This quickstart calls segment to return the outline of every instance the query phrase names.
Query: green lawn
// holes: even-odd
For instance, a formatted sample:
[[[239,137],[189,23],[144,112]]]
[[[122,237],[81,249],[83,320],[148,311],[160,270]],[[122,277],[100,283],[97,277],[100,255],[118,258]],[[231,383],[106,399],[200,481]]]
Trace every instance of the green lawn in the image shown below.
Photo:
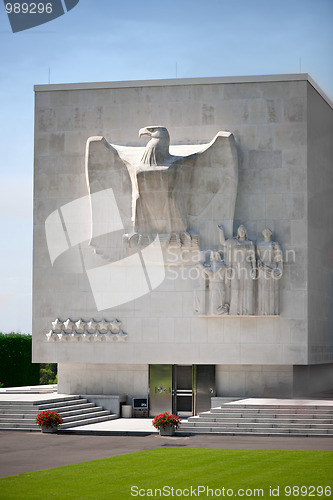
[[[282,451],[162,448],[153,450],[145,451],[41,471],[23,474],[0,479],[0,500],[60,499],[80,500],[84,499],[99,500],[142,498],[206,498],[229,497],[232,489],[234,495],[250,498],[260,497],[273,498],[269,488],[274,488],[278,498],[313,497],[327,498],[331,496],[328,486],[333,489],[333,453],[329,451]],[[287,487],[298,487],[304,488],[292,491]],[[211,489],[208,493],[201,490],[207,487]]]

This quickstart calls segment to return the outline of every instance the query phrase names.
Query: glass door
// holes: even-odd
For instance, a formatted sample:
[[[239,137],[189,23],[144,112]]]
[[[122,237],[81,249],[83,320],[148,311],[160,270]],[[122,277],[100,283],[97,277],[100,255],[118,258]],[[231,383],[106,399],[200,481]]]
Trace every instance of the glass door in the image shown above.
[[[193,415],[193,369],[192,365],[173,365],[173,399],[174,413],[181,417],[187,417]]]

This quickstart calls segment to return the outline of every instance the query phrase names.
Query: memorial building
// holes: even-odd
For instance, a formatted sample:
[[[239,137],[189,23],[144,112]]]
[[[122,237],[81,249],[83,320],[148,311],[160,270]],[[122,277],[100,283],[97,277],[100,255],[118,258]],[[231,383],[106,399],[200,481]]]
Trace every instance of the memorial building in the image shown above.
[[[58,393],[113,396],[148,398],[150,415],[169,410],[185,416],[210,408],[211,397],[284,397],[306,396],[333,388],[333,140],[332,103],[307,74],[44,85],[35,86],[34,264],[33,287],[33,362],[58,362]]]

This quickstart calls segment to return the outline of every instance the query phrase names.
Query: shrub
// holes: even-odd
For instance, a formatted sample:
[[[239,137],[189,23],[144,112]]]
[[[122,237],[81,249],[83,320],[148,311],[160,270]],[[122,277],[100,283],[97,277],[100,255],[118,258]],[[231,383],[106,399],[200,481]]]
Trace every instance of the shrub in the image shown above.
[[[56,384],[57,382],[57,364],[55,363],[42,363],[40,366],[40,384],[45,385],[52,384]]]
[[[32,347],[32,339],[31,335],[27,335],[15,333],[6,334],[0,333],[0,379],[5,387],[12,387],[26,385],[39,385],[40,367],[39,363],[31,363]]]

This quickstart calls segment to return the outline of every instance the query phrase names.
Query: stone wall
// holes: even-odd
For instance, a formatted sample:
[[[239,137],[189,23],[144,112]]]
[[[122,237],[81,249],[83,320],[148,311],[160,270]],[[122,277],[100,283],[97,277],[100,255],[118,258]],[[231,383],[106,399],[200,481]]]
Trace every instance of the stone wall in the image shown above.
[[[259,365],[225,365],[216,367],[216,386],[217,396],[230,397],[277,397],[293,397],[293,371],[291,366]]]
[[[308,330],[309,340],[309,363],[327,363],[333,361],[333,236],[332,232],[333,222],[333,170],[332,166],[333,148],[333,121],[332,110],[328,103],[323,100],[316,90],[309,85],[308,90],[307,130],[308,140],[307,174],[308,182],[308,198],[307,202],[308,220],[308,235],[307,240],[303,241],[304,247],[308,246],[308,304],[309,326]]]
[[[126,395],[131,405],[131,397],[147,397],[148,391],[148,366],[137,364],[131,368],[127,365],[115,364],[99,364],[97,369],[95,364],[83,363],[76,364],[66,363],[60,363],[58,367],[58,392],[68,394],[82,394],[87,395],[91,394],[108,395],[113,395],[122,394]]]

